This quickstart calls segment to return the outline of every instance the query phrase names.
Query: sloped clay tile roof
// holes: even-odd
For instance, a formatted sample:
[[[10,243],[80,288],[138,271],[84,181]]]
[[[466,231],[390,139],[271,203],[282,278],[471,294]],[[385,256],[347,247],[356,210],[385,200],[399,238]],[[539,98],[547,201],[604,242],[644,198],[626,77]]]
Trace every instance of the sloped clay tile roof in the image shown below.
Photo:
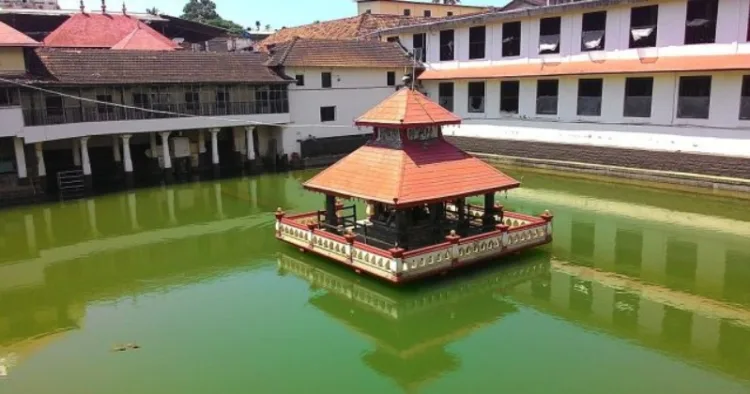
[[[167,46],[176,50],[179,46],[147,25],[135,18],[127,15],[115,14],[78,13],[73,15],[43,40],[46,47],[83,48],[111,48],[119,43],[138,28],[143,30],[162,43],[159,49]]]
[[[78,50],[66,49],[38,48],[36,53],[49,76],[55,81],[66,84],[120,84],[143,83],[197,83],[202,82],[225,83],[288,83],[288,80],[275,73],[265,65],[267,55],[259,53],[221,53],[174,51],[116,51],[105,49],[84,49]]]
[[[263,49],[271,45],[276,45],[290,41],[296,37],[312,39],[343,40],[369,39],[378,40],[377,36],[372,34],[382,29],[408,26],[434,20],[438,20],[441,18],[429,18],[393,15],[369,14],[362,14],[357,16],[282,29],[260,42],[259,48]]]
[[[373,41],[329,40],[296,38],[289,42],[278,46],[273,49],[269,66],[306,67],[355,67],[380,68],[412,67],[414,63],[401,46],[396,43]]]
[[[16,30],[10,26],[0,21],[0,47],[34,47],[42,45],[33,39],[20,32]]]
[[[155,51],[163,50],[166,51],[170,51],[175,50],[174,46],[167,44],[146,30],[139,28],[137,28],[110,49],[116,50],[132,50]]]
[[[510,77],[525,77],[548,76],[598,74],[648,73],[671,72],[750,70],[750,55],[742,54],[734,55],[724,55],[678,56],[639,59],[565,62],[559,63],[514,64],[486,67],[477,67],[454,69],[433,69],[427,70],[418,77],[421,80],[484,79]]]
[[[428,98],[421,93],[407,88],[398,91],[358,118],[355,123],[359,126],[372,126],[385,125],[408,126],[457,124],[461,122],[460,118]]]
[[[375,145],[371,142],[352,153],[308,181],[304,186],[313,191],[326,192],[336,195],[363,199],[398,206],[406,206],[483,194],[489,192],[514,188],[520,185],[517,181],[484,162],[467,154],[441,138],[428,142],[405,142],[402,150]]]

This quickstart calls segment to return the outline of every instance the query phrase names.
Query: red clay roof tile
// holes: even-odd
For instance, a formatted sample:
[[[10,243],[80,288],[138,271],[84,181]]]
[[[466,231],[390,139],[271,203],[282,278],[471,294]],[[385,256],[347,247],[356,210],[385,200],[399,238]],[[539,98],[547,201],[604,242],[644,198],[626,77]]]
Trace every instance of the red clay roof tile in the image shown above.
[[[166,51],[171,51],[175,50],[174,46],[167,44],[148,31],[140,28],[137,28],[110,49],[116,50],[129,50],[152,51],[157,51],[161,50]]]
[[[401,46],[396,43],[377,41],[329,40],[296,38],[289,42],[275,47],[271,52],[270,66],[303,67],[340,67],[383,68],[396,68],[413,67],[415,63]],[[416,63],[417,67],[421,68],[422,64]]]
[[[484,162],[467,154],[441,138],[428,143],[406,142],[402,149],[397,149],[367,144],[309,180],[304,186],[310,190],[373,201],[401,207],[423,203],[477,195],[489,192],[514,188],[520,185],[517,181]]]
[[[43,40],[46,47],[81,48],[111,48],[119,43],[138,28],[143,30],[162,43],[158,50],[166,47],[177,49],[179,46],[147,25],[135,18],[127,15],[113,14],[78,13],[73,15]]]
[[[404,87],[386,99],[357,119],[354,123],[359,126],[408,126],[431,125],[457,124],[461,122],[460,118],[428,98],[421,93]]]
[[[0,47],[36,47],[42,45],[36,41],[6,24],[0,21]]]

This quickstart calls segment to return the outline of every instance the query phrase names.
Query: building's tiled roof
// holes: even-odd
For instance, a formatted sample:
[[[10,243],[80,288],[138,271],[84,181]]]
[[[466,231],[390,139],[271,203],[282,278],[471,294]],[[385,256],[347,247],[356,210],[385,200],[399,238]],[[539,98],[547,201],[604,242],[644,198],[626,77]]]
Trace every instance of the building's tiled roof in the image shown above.
[[[727,55],[671,56],[663,56],[656,58],[599,60],[595,61],[580,61],[556,63],[538,63],[512,64],[482,67],[447,69],[428,69],[418,77],[422,80],[490,79],[507,78],[569,75],[648,73],[673,72],[750,70],[750,55],[746,54]]]
[[[147,30],[139,28],[137,28],[110,49],[116,50],[131,50],[154,51],[170,51],[175,50],[174,44],[167,44]]]
[[[0,47],[31,47],[40,46],[41,44],[29,37],[4,23],[0,22]]]
[[[301,67],[347,67],[384,68],[410,67],[414,66],[414,62],[403,48],[396,43],[376,41],[329,40],[296,38],[288,42],[274,47],[271,53],[271,59],[267,65],[272,66]]]
[[[383,203],[398,206],[407,206],[421,203],[442,201],[518,187],[520,183],[486,163],[462,151],[441,138],[429,142],[405,142],[402,149],[378,146],[370,142],[309,180],[304,186],[310,190]]]
[[[150,42],[161,42],[155,50],[162,50],[166,47],[175,49],[179,46],[144,23],[131,16],[119,14],[109,14],[79,13],[73,15],[44,39],[44,45],[48,47],[75,48],[111,48],[133,33],[137,29],[143,30],[155,39]]]
[[[88,49],[78,50],[39,48],[36,52],[45,71],[49,73],[52,80],[65,84],[120,84],[143,83],[197,83],[201,82],[224,83],[287,83],[288,80],[277,74],[264,64],[268,59],[267,55],[259,53],[220,53],[173,51],[169,52],[139,51],[117,51],[97,49]]]
[[[263,49],[269,46],[287,42],[296,37],[312,39],[346,40],[365,39],[377,40],[376,32],[382,29],[400,27],[423,23],[427,21],[439,19],[440,18],[429,18],[393,15],[371,14],[363,14],[353,17],[339,19],[282,29],[260,42],[259,49]]]
[[[395,93],[357,119],[355,123],[359,126],[373,126],[402,125],[407,126],[457,124],[462,121],[459,117],[429,99],[421,93],[408,88],[404,88]]]

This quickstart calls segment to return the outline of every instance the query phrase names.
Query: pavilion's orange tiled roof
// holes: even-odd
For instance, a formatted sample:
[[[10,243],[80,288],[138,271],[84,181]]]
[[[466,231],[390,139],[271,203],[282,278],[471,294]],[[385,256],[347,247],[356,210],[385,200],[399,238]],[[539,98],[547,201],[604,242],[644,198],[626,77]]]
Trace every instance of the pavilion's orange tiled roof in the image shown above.
[[[460,118],[428,98],[421,93],[404,87],[389,97],[357,119],[355,123],[359,126],[411,126],[457,124],[461,122]]]
[[[44,43],[45,47],[70,48],[112,48],[133,34],[136,29],[144,30],[137,35],[148,34],[154,39],[148,41],[151,47],[147,48],[142,47],[137,49],[162,50],[166,48],[177,49],[179,46],[152,28],[135,18],[127,15],[119,14],[78,13],[73,15],[45,38]],[[137,40],[142,44],[147,42],[143,40]]]
[[[295,38],[291,41],[277,46],[270,51],[271,57],[267,65],[274,67],[278,66],[295,67],[350,67],[373,68],[410,68],[414,66],[422,68],[421,64],[414,62],[403,48],[396,43],[380,41],[331,40]]]
[[[0,22],[0,47],[36,47],[41,45],[40,43],[2,22]]]
[[[518,64],[501,65],[497,66],[450,69],[431,69],[427,70],[419,76],[420,80],[486,79],[510,77],[529,77],[600,74],[649,73],[705,71],[722,71],[745,70],[750,69],[750,54],[738,54],[736,55],[707,55],[686,57],[682,56],[635,59],[619,59],[595,61],[583,61],[552,63]]]
[[[460,150],[441,138],[428,142],[405,142],[401,149],[379,146],[371,142],[352,153],[308,181],[304,186],[310,190],[341,196],[357,198],[402,207],[471,196],[518,187],[519,182],[484,162]]]

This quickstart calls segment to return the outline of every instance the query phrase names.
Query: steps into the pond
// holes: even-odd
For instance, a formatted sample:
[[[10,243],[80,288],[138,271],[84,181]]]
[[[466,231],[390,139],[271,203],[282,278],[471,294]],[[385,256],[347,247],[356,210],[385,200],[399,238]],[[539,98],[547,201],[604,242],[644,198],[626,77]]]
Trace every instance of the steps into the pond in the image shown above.
[[[82,170],[72,170],[68,171],[62,171],[57,174],[59,195],[61,200],[66,200],[82,198],[85,196],[85,184],[84,175]]]

